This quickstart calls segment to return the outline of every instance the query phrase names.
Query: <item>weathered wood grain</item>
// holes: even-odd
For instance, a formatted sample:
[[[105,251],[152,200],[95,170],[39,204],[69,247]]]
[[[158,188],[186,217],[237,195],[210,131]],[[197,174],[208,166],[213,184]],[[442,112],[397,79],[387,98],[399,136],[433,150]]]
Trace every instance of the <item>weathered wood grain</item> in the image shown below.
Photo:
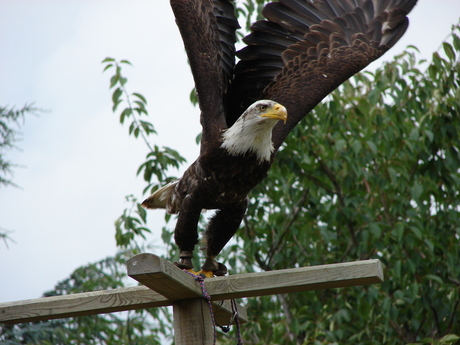
[[[174,302],[144,286],[99,291],[49,297],[2,303],[0,305],[0,323],[9,324],[38,321],[70,317],[116,312],[165,306],[171,306]],[[217,322],[222,325],[228,324],[232,316],[232,309],[229,301],[219,301],[213,303],[214,314]],[[247,313],[245,308],[239,306],[238,311],[240,318],[240,322],[247,322]]]
[[[40,321],[52,319],[106,313],[171,305],[171,301],[159,294],[144,286],[89,292],[25,300],[3,303],[0,304],[0,323],[16,323],[34,321]]]
[[[212,303],[214,316],[217,323],[221,325],[229,325],[231,321],[233,325],[234,324],[232,308],[230,300],[223,300],[219,301],[213,301]],[[236,304],[239,321],[240,323],[244,323],[248,322],[248,316],[246,308],[238,304]]]
[[[199,284],[194,277],[178,268],[168,261],[153,254],[145,253],[133,256],[127,263],[127,267],[128,275],[139,282],[173,301],[198,298],[202,300],[202,290]],[[224,325],[228,324],[232,314],[231,309],[231,304],[229,300],[213,304],[213,308],[216,320],[219,324]],[[247,322],[247,312],[245,308],[240,305],[237,305],[240,322]]]
[[[218,277],[205,280],[206,288],[214,301],[220,300],[259,296],[268,295],[335,288],[339,288],[362,285],[374,284],[383,282],[383,271],[379,260],[366,260],[353,262],[323,265],[299,268],[287,269],[265,272],[241,274],[225,277]]]
[[[208,305],[204,299],[199,299],[195,298],[193,299],[179,300],[175,302],[173,306],[174,328],[174,341],[176,345],[202,345],[213,344],[214,336],[214,329]]]
[[[172,300],[184,299],[202,297],[202,292],[201,287],[195,280],[195,278],[179,269],[170,262],[153,254],[143,253],[135,256],[128,260],[127,265],[127,271],[129,276],[146,286],[155,291]]]
[[[206,289],[214,301],[286,293],[372,284],[383,282],[383,271],[379,260],[364,260],[360,261],[322,265],[263,272],[233,275],[222,277],[209,278],[205,280]],[[190,275],[178,269],[172,264],[152,254],[144,253],[133,257],[128,264],[128,275],[150,288],[163,294],[176,298],[181,295],[188,299],[201,294],[201,290]],[[137,256],[139,264],[133,265],[136,260]]]

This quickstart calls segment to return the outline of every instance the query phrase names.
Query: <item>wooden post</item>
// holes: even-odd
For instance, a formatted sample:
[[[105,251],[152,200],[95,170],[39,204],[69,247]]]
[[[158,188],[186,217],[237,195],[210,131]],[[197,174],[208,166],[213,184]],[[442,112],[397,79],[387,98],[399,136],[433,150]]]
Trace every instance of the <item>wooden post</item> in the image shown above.
[[[214,329],[209,306],[207,302],[203,299],[198,299],[196,298],[177,301],[173,304],[174,332],[175,345],[202,345],[213,344],[215,328]]]
[[[128,275],[157,292],[170,299],[175,301],[173,304],[174,328],[175,334],[174,336],[176,345],[202,345],[213,344],[215,332],[214,322],[211,316],[211,313],[218,315],[218,304],[214,303],[214,307],[210,308],[209,304],[203,297],[203,289],[193,276],[178,269],[171,263],[155,255],[146,253],[137,255],[128,260]],[[246,315],[243,307],[239,306],[238,311]]]

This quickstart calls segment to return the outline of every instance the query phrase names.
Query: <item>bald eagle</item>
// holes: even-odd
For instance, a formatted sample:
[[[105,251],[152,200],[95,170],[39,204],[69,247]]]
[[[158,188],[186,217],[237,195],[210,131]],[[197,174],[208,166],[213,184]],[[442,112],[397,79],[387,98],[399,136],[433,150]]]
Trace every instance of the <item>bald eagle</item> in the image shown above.
[[[248,193],[266,177],[276,153],[291,130],[325,97],[342,83],[381,56],[397,42],[408,27],[407,15],[415,5],[416,0],[285,0],[266,4],[262,12],[265,19],[257,21],[251,26],[251,33],[243,39],[246,47],[235,53],[236,31],[239,27],[232,0],[171,0],[171,5],[182,37],[193,74],[201,112],[202,137],[199,157],[185,172],[181,178],[157,190],[141,204],[148,208],[166,208],[169,213],[179,213],[173,237],[180,250],[179,259],[175,264],[179,268],[191,270],[194,247],[198,241],[197,225],[203,208],[218,210],[209,221],[203,237],[203,246],[207,256],[201,270],[208,275],[225,275],[228,269],[215,259],[240,226],[248,204]],[[240,60],[235,65],[235,55]]]

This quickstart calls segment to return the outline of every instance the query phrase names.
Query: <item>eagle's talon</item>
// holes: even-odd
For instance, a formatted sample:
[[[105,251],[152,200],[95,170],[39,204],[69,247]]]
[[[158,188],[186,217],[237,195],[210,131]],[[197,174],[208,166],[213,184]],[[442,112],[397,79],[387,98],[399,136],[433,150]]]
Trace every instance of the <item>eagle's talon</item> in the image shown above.
[[[223,276],[227,274],[228,272],[227,268],[224,264],[220,263],[209,257],[208,257],[205,262],[201,268],[202,270],[199,272],[212,272],[214,276]]]
[[[210,278],[214,277],[214,272],[212,271],[207,271],[202,269],[196,274],[202,276],[204,278]]]
[[[188,270],[193,269],[193,267],[188,265],[189,264],[184,264],[181,262],[173,262],[174,265],[180,269],[184,270]]]
[[[215,276],[225,276],[228,272],[227,267],[221,263],[218,263],[219,267],[217,270],[213,271],[213,272]]]

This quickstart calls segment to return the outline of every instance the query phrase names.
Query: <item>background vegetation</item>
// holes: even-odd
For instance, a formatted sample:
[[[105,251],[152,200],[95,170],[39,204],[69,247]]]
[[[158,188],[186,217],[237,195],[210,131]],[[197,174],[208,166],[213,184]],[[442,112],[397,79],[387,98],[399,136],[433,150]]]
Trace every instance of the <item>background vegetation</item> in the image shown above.
[[[251,193],[251,203],[242,227],[220,257],[231,270],[231,274],[377,258],[384,265],[385,283],[377,285],[253,298],[241,301],[248,309],[251,321],[242,327],[245,344],[460,344],[460,194],[460,84],[460,39],[458,26],[448,41],[444,42],[429,62],[418,60],[416,48],[410,48],[393,62],[385,64],[374,72],[362,72],[345,83],[328,97],[296,128],[280,151],[267,179]],[[156,344],[172,342],[171,316],[166,308],[117,314],[101,315],[13,326],[1,329],[0,340],[6,344]],[[147,101],[140,93],[128,93],[121,67],[130,63],[106,58],[104,67],[114,73],[110,85],[113,91],[114,111],[120,114],[120,121],[128,124],[130,134],[145,141],[151,150],[137,172],[146,180],[146,195],[171,178],[170,173],[185,161],[174,149],[152,145],[152,136],[156,135],[153,124],[148,121]],[[116,222],[116,239],[121,251],[112,258],[78,269],[45,296],[118,287],[125,285],[125,260],[133,254],[146,249],[145,235],[149,230],[146,214],[134,197],[130,196],[131,205]],[[174,219],[167,215],[162,237],[170,260],[176,257],[178,251],[172,243]],[[219,334],[219,343],[235,343],[235,334]],[[248,16],[254,9],[250,2],[242,11]]]
[[[7,152],[13,149],[17,149],[16,143],[20,140],[21,134],[19,130],[25,119],[25,115],[29,113],[34,113],[39,110],[31,105],[25,104],[22,108],[18,110],[13,107],[7,106],[0,106],[0,188],[11,186],[18,187],[13,181],[13,168],[17,167],[17,165],[10,161],[7,157]],[[3,229],[0,223],[0,239],[5,243],[3,244],[8,245],[8,241],[13,241],[9,236],[9,232],[7,229]]]

